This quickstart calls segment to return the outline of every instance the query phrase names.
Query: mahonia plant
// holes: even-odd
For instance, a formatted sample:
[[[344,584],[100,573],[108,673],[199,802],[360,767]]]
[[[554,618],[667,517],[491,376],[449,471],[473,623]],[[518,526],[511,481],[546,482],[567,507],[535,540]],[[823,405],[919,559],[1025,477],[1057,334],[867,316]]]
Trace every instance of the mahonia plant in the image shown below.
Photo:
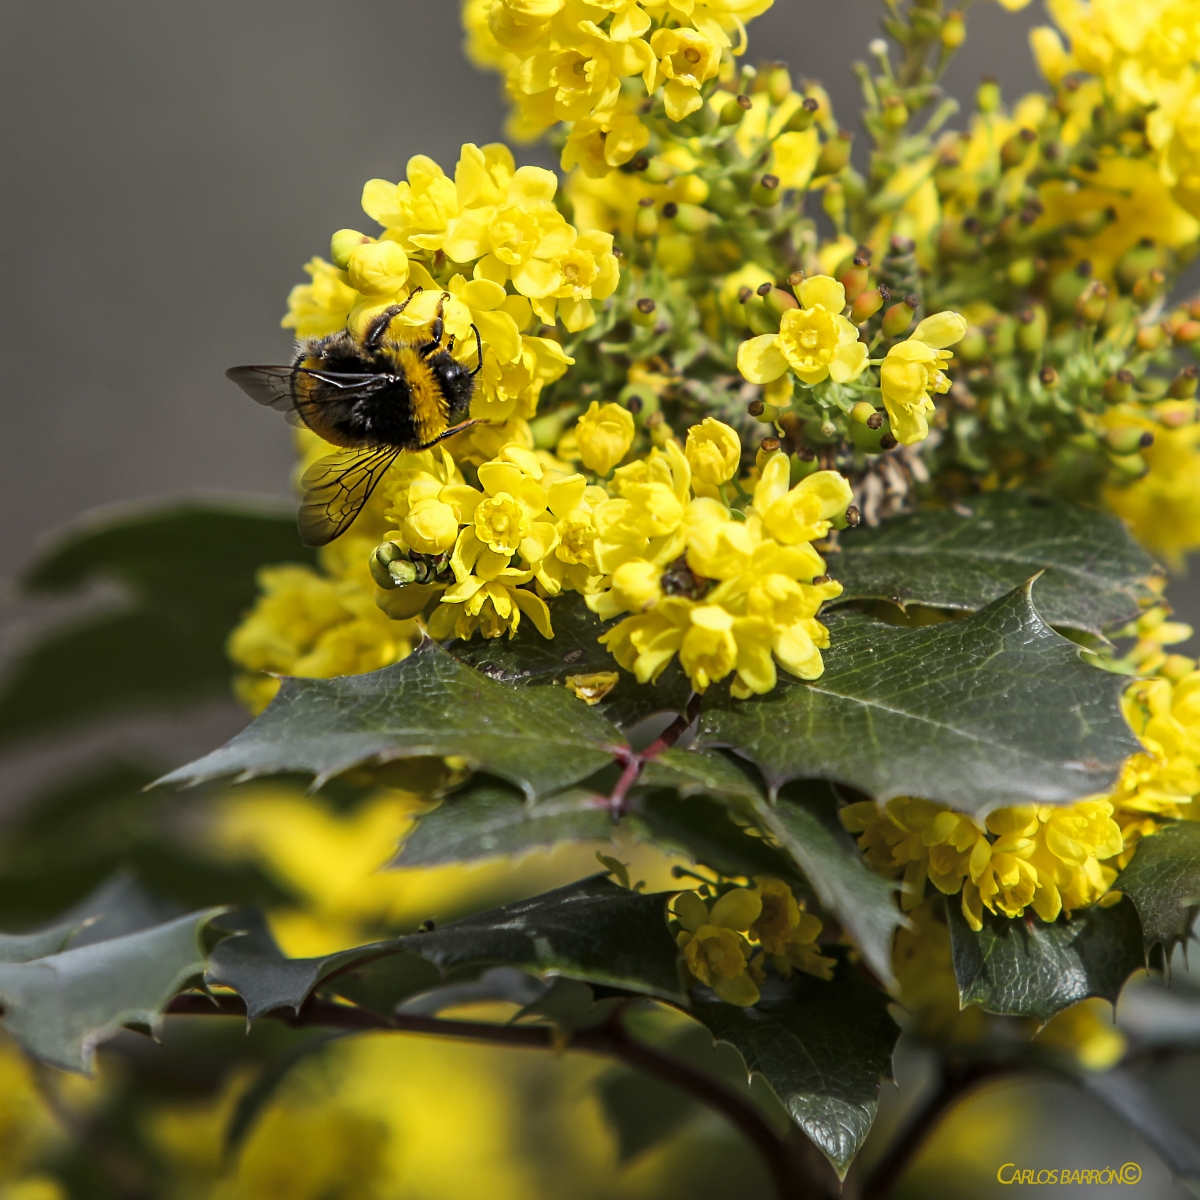
[[[562,172],[518,163],[508,145],[464,145],[454,166],[415,155],[400,180],[367,181],[361,203],[372,230],[339,229],[290,295],[283,324],[301,338],[388,336],[437,346],[473,374],[469,423],[421,449],[400,449],[347,530],[304,561],[259,560],[258,596],[227,639],[237,693],[257,718],[230,743],[160,782],[300,774],[342,790],[401,789],[407,826],[394,869],[504,861],[571,843],[598,843],[603,871],[547,891],[521,884],[482,912],[468,891],[418,928],[382,917],[289,960],[260,916],[206,911],[139,933],[80,964],[82,1016],[59,1028],[43,1001],[54,985],[18,956],[0,970],[4,1019],[17,1043],[42,1061],[82,1069],[102,1036],[173,1013],[283,1014],[294,1024],[458,1034],[437,1012],[466,996],[510,1004],[510,1023],[471,1023],[471,1038],[603,1052],[685,1086],[753,1134],[780,1196],[835,1194],[867,1138],[900,1031],[941,1062],[944,1085],[910,1129],[926,1132],[967,1083],[1018,1070],[1083,1081],[1145,1047],[1106,1015],[1133,976],[1144,998],[1190,935],[1200,875],[1200,667],[1172,648],[1192,636],[1164,600],[1165,571],[1200,546],[1200,305],[1173,290],[1200,243],[1200,0],[1056,0],[1031,42],[1046,88],[1009,104],[988,77],[964,121],[938,82],[966,34],[965,15],[937,0],[885,1],[882,30],[858,65],[867,145],[858,152],[820,84],[748,56],[753,22],[772,0],[466,0],[467,54],[502,77],[512,141],[549,140]],[[805,1137],[779,1136],[761,1094],[730,1088],[671,1055],[662,1016],[733,1046]],[[880,1148],[862,1194],[884,1197],[919,1149],[921,1132]],[[162,972],[127,998],[103,983],[123,954],[159,955]],[[1139,1092],[1140,1131],[1185,1178],[1194,1166]],[[332,447],[300,429],[298,481],[309,488]],[[1094,1093],[1129,1113],[1119,1076]],[[236,827],[234,788],[217,824]]]

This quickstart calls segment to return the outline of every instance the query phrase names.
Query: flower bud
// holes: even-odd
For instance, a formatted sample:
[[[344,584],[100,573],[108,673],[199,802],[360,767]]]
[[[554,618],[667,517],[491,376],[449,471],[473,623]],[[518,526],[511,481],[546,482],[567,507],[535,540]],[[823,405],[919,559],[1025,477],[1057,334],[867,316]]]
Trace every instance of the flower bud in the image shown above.
[[[686,233],[697,234],[702,232],[712,223],[712,215],[705,209],[697,205],[686,203],[676,205],[672,204],[665,205],[663,209],[663,215],[673,217],[677,229]],[[675,210],[669,213],[668,208]]]
[[[640,240],[646,240],[656,235],[658,231],[658,220],[652,197],[643,197],[635,213],[634,220],[634,236]]]
[[[1103,390],[1103,399],[1107,404],[1114,405],[1126,403],[1132,398],[1135,380],[1133,373],[1125,368],[1121,368],[1105,382]]]
[[[1022,163],[1027,155],[1030,148],[1037,139],[1037,135],[1034,130],[1027,128],[1021,128],[1003,143],[1000,153],[1001,162],[1004,168],[1012,168]]]
[[[853,265],[840,276],[839,281],[843,286],[847,303],[853,304],[858,297],[870,287],[870,278],[869,265],[861,255],[856,255],[853,261]]]
[[[1154,351],[1160,347],[1165,336],[1161,325],[1155,324],[1139,328],[1136,337],[1136,344],[1139,351],[1146,353]]]
[[[878,312],[890,295],[882,285],[871,290],[862,292],[853,302],[850,320],[856,324],[861,324],[868,320]]]
[[[1047,365],[1040,370],[1038,378],[1042,385],[1048,389],[1054,389],[1058,387],[1059,383],[1059,377],[1057,372],[1054,367]]]
[[[637,425],[644,424],[651,415],[660,411],[660,398],[653,388],[643,383],[630,383],[625,386],[618,395],[618,402],[632,414]]]
[[[815,452],[810,447],[804,446],[790,456],[790,483],[793,487],[800,480],[820,470],[820,461]]]
[[[1161,267],[1161,254],[1153,239],[1146,237],[1127,250],[1117,261],[1114,272],[1117,283],[1122,290],[1128,292],[1132,290],[1136,283],[1157,268]]]
[[[334,233],[331,239],[330,250],[331,261],[340,269],[344,270],[347,268],[350,252],[358,246],[374,243],[375,239],[352,229],[341,229]]]
[[[652,298],[642,297],[634,305],[630,315],[634,324],[645,327],[652,327],[658,319],[656,302]]]
[[[879,415],[874,405],[866,401],[859,401],[852,408],[850,412],[851,420],[861,426],[867,426],[871,419]],[[878,428],[881,422],[872,427]]]
[[[913,297],[907,297],[902,301],[889,307],[884,314],[881,327],[884,338],[897,338],[910,327],[915,316],[917,305],[912,303]]]
[[[939,153],[933,176],[938,195],[943,199],[955,193],[963,183],[964,175],[960,156],[952,147]]]
[[[803,132],[812,126],[815,116],[819,109],[819,103],[815,98],[807,97],[789,118],[785,125],[785,132]]]
[[[689,430],[685,448],[685,454],[694,476],[704,483],[714,486],[719,486],[729,481],[737,473],[741,456],[741,444],[737,433],[729,426],[711,417],[705,417],[702,422]]]
[[[882,121],[885,127],[893,132],[901,130],[906,126],[909,119],[909,110],[900,96],[892,94],[883,100],[882,113]]]
[[[393,295],[405,286],[409,273],[409,261],[405,252],[396,242],[387,241],[361,244],[352,248],[347,257],[347,271],[351,286],[367,295]]]
[[[1001,91],[998,81],[992,77],[985,77],[978,89],[976,95],[976,103],[978,110],[982,113],[991,113],[997,111],[1001,102]]]
[[[814,173],[815,177],[837,174],[849,164],[853,133],[840,129],[837,136],[828,140],[823,144]]]
[[[369,561],[370,573],[377,584],[382,588],[390,590],[415,582],[419,576],[417,566],[411,561],[403,548],[392,541],[383,541],[373,552]]]
[[[955,348],[956,357],[965,363],[969,364],[979,362],[987,356],[989,349],[987,338],[983,330],[977,326],[969,325],[964,336]]]
[[[642,174],[647,183],[657,185],[669,182],[675,175],[675,170],[667,161],[660,157],[652,157]]]
[[[1109,429],[1105,435],[1105,444],[1117,455],[1130,455],[1153,444],[1154,438],[1152,433],[1138,428],[1128,427]]]
[[[1085,324],[1098,324],[1103,317],[1107,306],[1109,292],[1107,286],[1099,280],[1092,280],[1085,288],[1077,299],[1074,308],[1077,319]],[[1196,331],[1200,337],[1200,325]]]
[[[1196,396],[1200,377],[1200,369],[1193,364],[1182,369],[1170,385],[1167,395],[1173,399],[1191,399]]]
[[[1037,261],[1030,256],[1012,261],[1007,269],[1008,280],[1016,287],[1021,288],[1027,288],[1033,283],[1037,275]]]
[[[1033,305],[1018,314],[1015,335],[1016,344],[1022,353],[1032,356],[1040,353],[1045,341],[1047,329],[1047,313],[1042,305]]]
[[[721,110],[720,125],[731,127],[739,125],[743,119],[747,110],[753,106],[748,96],[740,95],[727,101]]]
[[[750,404],[747,409],[757,420],[764,424],[774,425],[779,418],[779,410],[775,405],[759,400]],[[757,407],[757,412],[753,410]]]
[[[964,18],[961,12],[954,11],[948,14],[941,28],[940,37],[943,45],[950,50],[955,50],[963,44],[966,38],[966,31]]]
[[[1174,332],[1174,341],[1176,345],[1190,345],[1200,339],[1200,323],[1192,318],[1183,322]]]
[[[751,199],[754,204],[761,208],[771,207],[778,203],[782,196],[779,177],[772,174],[764,174],[753,186],[751,190]]]
[[[634,439],[635,427],[632,414],[617,404],[609,403],[602,406],[593,400],[588,411],[580,417],[575,429],[576,442],[585,467],[601,476],[607,476],[627,453]]]
[[[765,88],[772,103],[776,105],[782,104],[792,93],[793,88],[791,76],[786,66],[781,64],[769,70],[766,76]]]
[[[1062,269],[1050,279],[1049,292],[1052,305],[1056,311],[1064,315],[1073,312],[1075,303],[1088,286],[1092,276],[1092,266],[1089,260],[1083,260],[1073,266]]]
[[[787,310],[799,307],[797,300],[791,293],[783,289],[771,286],[763,297],[763,302],[767,310],[779,320]]]

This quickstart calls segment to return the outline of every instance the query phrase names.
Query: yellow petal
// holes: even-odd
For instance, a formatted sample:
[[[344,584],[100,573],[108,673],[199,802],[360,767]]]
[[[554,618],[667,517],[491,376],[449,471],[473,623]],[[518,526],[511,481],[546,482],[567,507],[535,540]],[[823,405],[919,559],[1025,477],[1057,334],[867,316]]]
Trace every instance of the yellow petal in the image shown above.
[[[845,288],[830,276],[818,275],[805,280],[800,285],[800,300],[803,308],[820,307],[832,313],[840,314],[845,305]]]
[[[967,326],[966,320],[961,314],[951,311],[945,311],[926,318],[919,323],[911,338],[935,349],[941,349],[956,344],[965,334]]]
[[[708,911],[707,907],[697,893],[693,891],[683,891],[677,895],[673,904],[673,911],[686,931],[694,934],[700,927],[708,923]]]
[[[760,915],[762,908],[762,899],[755,892],[744,888],[737,888],[720,897],[712,907],[708,923],[738,930],[747,930]]]
[[[779,348],[777,335],[767,334],[747,340],[739,346],[737,361],[738,370],[749,382],[761,384],[769,383],[781,377],[788,369],[788,362]]]

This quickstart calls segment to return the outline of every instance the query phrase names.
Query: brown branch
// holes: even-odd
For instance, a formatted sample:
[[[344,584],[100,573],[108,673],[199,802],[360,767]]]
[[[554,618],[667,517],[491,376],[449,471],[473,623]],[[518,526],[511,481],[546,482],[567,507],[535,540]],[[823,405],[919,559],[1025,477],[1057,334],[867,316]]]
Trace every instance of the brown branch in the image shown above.
[[[617,756],[623,767],[622,773],[609,797],[608,803],[614,822],[625,816],[627,793],[638,778],[645,764],[662,752],[674,745],[698,717],[702,698],[699,693],[692,693],[684,713],[678,715],[659,737],[642,752],[623,750]]]
[[[631,1036],[618,1009],[604,1024],[570,1034],[568,1048],[616,1059],[671,1084],[722,1114],[761,1153],[771,1174],[779,1200],[824,1200],[838,1192],[831,1168],[805,1137],[779,1136],[750,1099],[698,1069]],[[285,1009],[267,1014],[294,1027],[330,1026],[361,1031],[380,1030],[399,1031],[493,1044],[541,1049],[562,1049],[556,1030],[544,1025],[504,1025],[400,1013],[387,1017],[367,1010],[312,997],[297,1012]],[[212,997],[190,993],[176,997],[165,1011],[172,1015],[229,1015],[245,1018],[246,1010],[240,997],[223,995]]]

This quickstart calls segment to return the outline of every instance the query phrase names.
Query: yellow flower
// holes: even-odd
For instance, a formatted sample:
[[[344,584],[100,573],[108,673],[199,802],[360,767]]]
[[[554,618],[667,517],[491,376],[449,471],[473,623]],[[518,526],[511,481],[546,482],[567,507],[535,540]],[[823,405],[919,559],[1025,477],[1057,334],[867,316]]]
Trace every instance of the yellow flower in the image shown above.
[[[803,383],[811,386],[829,377],[839,384],[856,378],[866,366],[867,347],[859,341],[857,328],[842,314],[845,303],[845,287],[828,276],[820,275],[804,280],[799,289],[800,307],[784,312],[778,334],[762,335],[742,343],[738,352],[738,370],[751,382],[765,384],[779,378],[790,368]]]
[[[586,175],[593,178],[606,178],[612,169],[628,162],[650,142],[650,131],[632,110],[619,104],[613,108],[595,112],[590,116],[574,123],[563,147],[561,162],[564,171],[578,164]]]
[[[944,348],[960,340],[966,331],[966,320],[957,313],[945,312],[923,320],[908,340],[894,345],[889,351],[880,371],[882,397],[890,419],[892,431],[899,442],[906,445],[921,441],[929,434],[927,415],[935,411],[930,392],[944,393],[949,390],[950,380],[941,369],[953,356]]]
[[[728,892],[717,900],[710,910],[695,892],[684,892],[675,898],[673,909],[683,928],[679,939],[688,970],[700,982],[708,986],[725,1002],[747,1007],[756,1003],[760,997],[759,989],[749,971],[749,944],[740,931],[748,930],[760,914],[761,902],[755,892],[741,888]]]
[[[294,286],[288,296],[288,312],[282,322],[283,327],[295,329],[297,338],[323,337],[345,327],[348,316],[361,297],[350,285],[344,272],[319,257],[314,257],[303,267],[313,282]]]
[[[587,412],[581,416],[575,429],[576,440],[584,465],[600,476],[607,476],[627,453],[632,445],[635,429],[633,418],[629,411],[614,402],[602,406],[596,401],[592,401]]]
[[[703,83],[716,76],[720,64],[722,49],[730,43],[718,26],[710,24],[703,30],[695,28],[659,28],[651,37],[650,44],[657,61],[647,69],[646,90],[652,94],[661,84],[668,118],[679,122],[702,105],[700,90]]]
[[[790,546],[813,541],[827,536],[833,518],[841,515],[852,501],[853,493],[846,479],[834,471],[814,472],[789,489],[790,464],[786,455],[774,454],[764,466],[754,492],[754,509],[761,517],[765,531],[779,543]]]
[[[705,417],[702,422],[689,430],[686,443],[685,452],[694,477],[707,485],[719,486],[728,482],[737,472],[740,464],[741,446],[737,433],[729,426],[711,417]]]

